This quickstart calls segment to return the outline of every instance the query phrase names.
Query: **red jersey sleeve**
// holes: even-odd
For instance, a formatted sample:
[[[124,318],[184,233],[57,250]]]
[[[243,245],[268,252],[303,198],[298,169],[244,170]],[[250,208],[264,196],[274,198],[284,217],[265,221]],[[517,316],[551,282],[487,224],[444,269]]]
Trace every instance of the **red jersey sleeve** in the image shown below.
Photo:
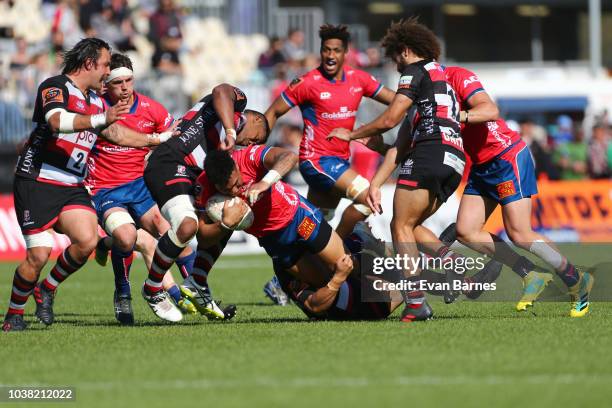
[[[384,87],[375,77],[364,71],[356,70],[358,77],[360,83],[363,89],[363,94],[368,97],[372,98],[376,96],[380,91]]]
[[[286,103],[291,107],[302,104],[306,101],[308,87],[304,83],[306,79],[302,76],[293,80],[290,84],[281,94],[281,96]]]
[[[451,82],[458,96],[461,101],[467,101],[474,95],[480,92],[484,92],[484,87],[475,73],[466,69],[457,67],[452,67],[452,74],[453,80]]]
[[[155,132],[162,132],[166,130],[170,127],[174,120],[171,114],[166,110],[164,106],[159,103],[155,102],[156,103],[152,103],[152,109],[153,117],[155,125]]]
[[[232,156],[236,162],[238,167],[243,175],[256,181],[263,177],[268,170],[265,166],[264,161],[265,156],[271,147],[260,145],[252,145],[245,149],[235,151]]]

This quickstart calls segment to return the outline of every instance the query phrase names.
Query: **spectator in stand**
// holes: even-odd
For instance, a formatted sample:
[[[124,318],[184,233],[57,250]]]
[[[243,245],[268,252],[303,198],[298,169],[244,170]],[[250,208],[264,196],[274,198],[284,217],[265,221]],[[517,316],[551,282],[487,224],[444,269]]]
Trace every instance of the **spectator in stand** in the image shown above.
[[[268,69],[276,67],[279,64],[285,63],[286,60],[282,52],[283,44],[282,40],[279,37],[275,36],[269,39],[269,45],[268,49],[261,54],[258,61],[258,68],[263,69]]]
[[[369,65],[369,59],[367,55],[363,52],[359,50],[352,40],[349,44],[347,53],[346,58],[346,63],[351,66],[355,68],[367,68]]]
[[[95,14],[91,18],[91,27],[95,32],[95,36],[102,38],[109,42],[120,51],[136,50],[132,41],[135,31],[131,19],[130,11],[125,0],[106,0],[104,6],[100,12]]]
[[[296,64],[298,63],[306,57],[306,53],[304,49],[304,34],[301,30],[293,28],[289,32],[288,37],[283,46],[282,52],[283,52],[285,58],[289,63]]]
[[[182,35],[180,25],[180,14],[176,8],[173,0],[159,0],[159,6],[157,11],[151,16],[150,21],[149,38],[153,43],[155,47],[155,51],[152,60],[152,66],[162,73],[173,74],[180,74],[182,70],[180,65],[179,52],[182,45]]]
[[[584,140],[584,132],[580,129],[576,129],[573,133],[574,135],[573,140],[569,142],[557,145],[553,155],[554,161],[561,171],[561,180],[577,180],[584,179],[588,176],[587,171],[587,146]]]
[[[532,121],[527,119],[520,122],[519,131],[523,139],[529,148],[535,163],[536,171],[536,175],[538,179],[543,179],[558,180],[560,177],[559,172],[553,163],[552,158],[552,154],[548,144],[546,130],[542,127],[537,125]]]
[[[553,130],[551,133],[555,145],[563,144],[570,142],[574,139],[573,130],[574,127],[572,119],[567,115],[560,115],[557,119],[556,123],[556,127],[552,126]]]
[[[609,131],[608,127],[601,123],[597,123],[593,126],[591,142],[588,149],[588,168],[589,176],[594,179],[600,179],[612,177],[612,169],[609,162],[609,156],[608,152],[611,151],[611,147]]]
[[[25,68],[29,63],[28,45],[24,37],[15,37],[15,43],[16,51],[11,57],[9,66],[11,70],[19,71]]]
[[[383,66],[383,62],[380,54],[380,50],[378,48],[374,47],[368,47],[365,52],[368,58],[369,62],[369,67],[372,68],[379,68]]]

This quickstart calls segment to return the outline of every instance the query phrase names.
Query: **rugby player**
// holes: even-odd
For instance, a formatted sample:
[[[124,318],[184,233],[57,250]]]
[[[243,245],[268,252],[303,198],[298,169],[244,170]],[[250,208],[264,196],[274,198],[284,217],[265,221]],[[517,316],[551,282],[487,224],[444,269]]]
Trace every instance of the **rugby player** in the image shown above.
[[[233,228],[244,216],[246,202],[250,202],[254,217],[253,224],[244,231],[257,237],[261,245],[272,259],[275,272],[283,288],[308,316],[344,319],[368,319],[385,318],[402,303],[401,296],[399,301],[363,302],[361,298],[361,280],[366,277],[354,270],[351,252],[366,254],[363,248],[378,250],[380,256],[386,256],[384,245],[375,241],[370,232],[363,222],[358,223],[353,233],[343,242],[322,217],[321,212],[281,179],[295,164],[297,157],[286,149],[260,146],[251,146],[246,149],[229,153],[222,151],[210,152],[205,161],[205,172],[198,177],[196,205],[200,211],[200,227],[199,236],[207,237],[207,241],[226,240]],[[208,201],[216,192],[245,199],[240,205],[229,205],[229,200],[225,203],[222,222],[212,223],[204,211]],[[466,278],[464,282],[476,283],[487,282],[491,275],[488,270],[483,269],[472,277]],[[445,275],[424,270],[424,280],[433,283],[446,283]],[[201,284],[206,284],[207,275],[201,275],[195,267],[190,279],[196,279]],[[471,299],[477,298],[483,291],[475,290],[464,292]],[[372,259],[366,257],[365,263],[371,263]]]
[[[236,144],[245,146],[265,142],[269,133],[269,129],[265,116],[259,112],[246,110],[247,98],[241,90],[228,84],[222,84],[215,87],[211,93],[203,98],[183,116],[177,129],[179,134],[160,146],[152,152],[144,173],[145,182],[153,198],[158,205],[163,216],[170,224],[170,228],[159,240],[148,276],[143,286],[142,295],[156,315],[163,319],[172,321],[180,319],[180,311],[170,300],[167,293],[162,287],[162,281],[166,272],[195,235],[198,229],[198,218],[193,205],[193,186],[197,177],[201,173],[207,152],[217,149],[231,149]],[[201,303],[195,306],[209,318],[224,318],[223,312],[213,301],[208,287],[193,285],[189,289],[196,292]],[[204,241],[198,245],[207,245]]]
[[[467,185],[460,203],[457,222],[457,234],[459,241],[480,252],[491,256],[510,267],[522,278],[524,289],[522,297],[515,307],[520,312],[532,306],[534,301],[552,278],[550,274],[535,271],[535,265],[515,252],[503,240],[484,230],[485,223],[497,206],[501,204],[504,226],[509,238],[516,245],[536,255],[554,269],[562,281],[567,285],[572,301],[570,316],[581,317],[587,314],[589,309],[589,295],[595,279],[591,273],[577,269],[546,237],[533,231],[531,225],[531,196],[537,194],[537,188],[534,164],[528,148],[518,133],[510,129],[504,120],[500,118],[497,106],[488,95],[476,74],[462,67],[446,67],[445,72],[448,80],[454,88],[461,107],[461,130],[466,152],[473,163],[469,173]]]
[[[110,251],[115,280],[114,305],[116,318],[120,323],[130,325],[134,322],[131,300],[131,293],[129,275],[133,258],[133,252],[137,239],[137,225],[145,230],[154,237],[158,237],[169,229],[169,224],[161,215],[158,208],[145,185],[143,177],[146,156],[150,151],[149,147],[138,148],[122,147],[105,140],[100,140],[95,144],[88,162],[88,175],[85,181],[89,191],[101,225],[112,240]],[[173,118],[160,103],[134,91],[134,79],[131,60],[125,55],[114,53],[111,58],[111,72],[106,81],[106,91],[102,98],[108,106],[113,106],[122,101],[127,101],[130,110],[116,123],[144,134],[161,133],[169,130],[173,122]],[[178,258],[176,263],[186,276],[191,269],[195,255],[190,248],[186,246],[183,256]],[[172,275],[168,273],[165,287],[177,304],[188,307],[180,294],[180,289],[173,282]],[[105,260],[108,250],[107,239],[101,239],[98,243],[96,251],[96,260],[100,260],[101,252]],[[142,246],[150,245],[151,240],[144,239]]]
[[[39,85],[33,116],[34,129],[18,160],[14,182],[14,194],[16,215],[26,243],[26,259],[17,267],[14,277],[9,307],[3,326],[3,331],[24,330],[27,326],[23,319],[24,307],[30,294],[37,288],[37,304],[36,317],[48,326],[54,321],[52,305],[57,286],[84,265],[97,243],[97,220],[90,198],[83,184],[89,154],[99,135],[119,145],[137,147],[159,144],[159,136],[141,134],[113,124],[129,111],[129,105],[123,101],[107,109],[94,91],[100,91],[110,72],[110,46],[98,38],[88,38],[80,41],[70,50],[65,53],[61,75],[48,78]],[[47,230],[51,228],[67,235],[72,243],[62,252],[47,278],[37,286],[40,272],[47,262],[53,245],[53,238]]]
[[[274,147],[251,146],[246,149],[235,151],[231,154],[220,150],[209,152],[205,161],[205,171],[198,178],[198,194],[195,205],[200,209],[204,209],[209,198],[217,192],[224,194],[243,198],[239,205],[230,206],[226,200],[222,222],[210,223],[201,213],[200,235],[208,238],[209,242],[226,238],[233,228],[242,218],[246,209],[246,202],[250,202],[254,217],[253,224],[244,231],[257,237],[260,244],[272,259],[275,270],[283,270],[296,275],[300,268],[303,253],[308,251],[334,272],[328,281],[312,300],[311,305],[315,310],[326,305],[335,294],[352,269],[352,259],[344,248],[342,239],[326,222],[321,211],[305,198],[301,196],[289,185],[281,181],[282,176],[288,173],[297,162],[297,156],[288,150]],[[195,267],[191,279],[197,280],[202,278]],[[191,299],[197,304],[197,299]]]
[[[289,85],[264,113],[271,128],[277,120],[295,106],[300,106],[304,124],[303,136],[299,152],[299,169],[309,187],[307,197],[310,202],[321,209],[326,220],[330,221],[341,198],[346,198],[354,202],[344,212],[336,230],[342,238],[348,236],[356,223],[368,217],[372,213],[366,203],[366,195],[369,184],[368,180],[361,176],[349,164],[350,151],[348,142],[340,139],[329,140],[325,137],[335,128],[341,127],[353,130],[357,110],[364,95],[385,104],[390,104],[395,93],[381,84],[369,74],[345,64],[350,36],[346,26],[322,25],[319,31],[321,42],[320,52],[321,62],[319,67],[292,81]]]
[[[330,135],[347,141],[375,136],[391,129],[399,124],[413,105],[417,109],[413,120],[411,139],[399,141],[399,145],[388,150],[385,160],[373,179],[368,194],[368,202],[372,210],[380,213],[380,187],[388,178],[395,168],[398,159],[402,161],[394,197],[391,231],[394,245],[398,254],[418,258],[415,234],[422,222],[434,213],[458,187],[462,177],[465,161],[459,123],[459,109],[454,91],[445,78],[443,67],[437,62],[440,52],[440,45],[434,33],[415,19],[407,19],[391,25],[382,41],[387,56],[395,62],[400,73],[398,89],[393,100],[387,109],[373,121],[353,131],[340,128],[333,131]],[[406,305],[402,314],[402,321],[424,320],[429,319],[432,313],[421,291],[402,292]],[[407,277],[418,278],[419,268],[405,272]]]

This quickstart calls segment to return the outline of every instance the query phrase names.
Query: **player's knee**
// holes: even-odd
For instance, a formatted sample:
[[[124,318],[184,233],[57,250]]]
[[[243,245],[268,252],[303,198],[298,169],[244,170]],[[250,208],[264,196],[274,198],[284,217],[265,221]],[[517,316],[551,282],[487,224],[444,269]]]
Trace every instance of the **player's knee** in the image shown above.
[[[75,248],[77,252],[77,256],[76,257],[81,259],[74,259],[79,262],[83,261],[93,252],[96,247],[98,239],[97,231],[94,228],[90,231],[84,230],[80,231],[79,236],[74,238],[72,244]]]
[[[27,250],[26,257],[26,263],[28,268],[39,273],[47,262],[50,256],[51,248],[45,247],[35,247]]]
[[[131,224],[129,224],[116,229],[113,234],[113,245],[118,249],[125,252],[130,251],[134,248],[137,240],[137,234],[135,226]]]
[[[390,224],[391,233],[395,241],[401,241],[410,234],[412,227],[407,223],[395,217],[393,217]]]
[[[176,233],[177,238],[183,243],[187,243],[193,239],[197,233],[198,225],[197,221],[194,219],[186,216],[180,224],[178,229]]]
[[[456,226],[456,233],[457,239],[461,242],[472,242],[474,235],[479,231],[474,231],[474,229],[463,223],[458,222]]]

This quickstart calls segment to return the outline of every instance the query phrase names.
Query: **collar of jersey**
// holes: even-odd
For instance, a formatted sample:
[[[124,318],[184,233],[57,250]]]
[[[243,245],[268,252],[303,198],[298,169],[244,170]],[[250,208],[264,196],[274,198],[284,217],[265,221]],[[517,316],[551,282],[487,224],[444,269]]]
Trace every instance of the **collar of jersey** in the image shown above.
[[[337,81],[335,79],[331,78],[328,77],[322,69],[320,66],[318,69],[321,74],[322,74],[323,78],[327,79],[330,83],[337,83]],[[340,82],[344,82],[346,78],[346,74],[343,66],[342,73],[342,78],[340,81]]]

